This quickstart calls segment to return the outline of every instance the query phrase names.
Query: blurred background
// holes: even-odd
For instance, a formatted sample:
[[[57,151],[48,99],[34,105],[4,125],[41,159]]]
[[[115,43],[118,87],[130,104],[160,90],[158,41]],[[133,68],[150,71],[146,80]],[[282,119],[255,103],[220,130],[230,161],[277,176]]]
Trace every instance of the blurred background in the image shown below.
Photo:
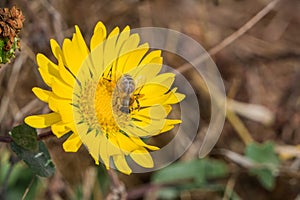
[[[198,159],[199,144],[203,138],[201,133],[205,132],[209,123],[210,111],[210,102],[206,87],[201,78],[186,70],[184,74],[196,90],[201,110],[201,125],[199,135],[184,156],[168,167],[153,173],[125,175],[118,174],[120,180],[125,186],[126,190],[120,192],[122,198],[126,192],[128,199],[259,199],[300,199],[300,59],[300,0],[281,0],[247,31],[217,51],[212,50],[215,46],[219,47],[224,39],[235,33],[272,1],[268,0],[115,0],[0,0],[0,7],[10,7],[15,5],[21,9],[26,19],[21,34],[21,50],[13,61],[0,69],[0,135],[7,135],[13,126],[22,123],[25,116],[49,111],[46,106],[35,98],[31,90],[35,86],[46,88],[38,72],[35,57],[36,53],[43,53],[54,61],[49,42],[52,37],[62,45],[63,38],[72,36],[74,25],[78,24],[87,42],[89,41],[96,23],[101,20],[110,32],[116,25],[123,29],[127,24],[132,28],[152,26],[168,28],[182,32],[197,41],[210,52],[222,76],[228,98],[227,118],[221,137],[211,153],[204,159]],[[41,199],[105,199],[114,187],[103,167],[95,167],[92,160],[84,148],[77,153],[64,153],[61,146],[63,139],[50,138],[44,141],[48,147],[56,168],[55,174],[49,178],[36,178],[23,162],[17,160],[7,144],[0,143],[0,199]],[[182,59],[167,55],[163,62],[178,69],[185,63]],[[162,136],[152,142],[168,140],[168,137]]]

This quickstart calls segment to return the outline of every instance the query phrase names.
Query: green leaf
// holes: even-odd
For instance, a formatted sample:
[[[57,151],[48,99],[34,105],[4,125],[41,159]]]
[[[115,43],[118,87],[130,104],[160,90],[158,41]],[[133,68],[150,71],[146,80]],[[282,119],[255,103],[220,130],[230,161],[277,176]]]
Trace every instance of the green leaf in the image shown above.
[[[36,129],[33,128],[25,124],[23,124],[13,128],[10,132],[10,134],[14,142],[18,145],[27,150],[32,151],[37,151],[38,147],[37,134]]]
[[[164,199],[166,200],[171,199],[169,200],[173,199],[176,199],[177,195],[178,197],[179,191],[175,190],[177,189],[169,188],[163,188],[161,189],[160,189],[158,194],[159,198],[160,199]]]
[[[279,163],[280,165],[279,159],[274,149],[274,144],[270,142],[263,143],[265,144],[252,143],[247,146],[245,150],[245,156],[249,158],[257,163],[258,165],[257,167],[250,170],[250,173],[257,176],[262,186],[271,191],[274,187],[276,174]]]
[[[15,142],[11,142],[10,144],[11,148],[17,155],[20,159],[24,160],[24,161],[34,173],[40,176],[44,177],[48,177],[54,174],[55,169],[54,165],[51,160],[50,156],[46,147],[42,141],[38,142],[38,149],[39,150],[35,151],[28,150],[19,145]]]
[[[194,185],[201,186],[205,186],[208,180],[214,178],[218,178],[226,176],[228,174],[228,170],[225,163],[216,160],[206,159],[201,159],[199,160],[191,160],[193,161],[175,163],[155,173],[152,178],[153,182],[158,183],[177,183],[181,181],[192,181]]]

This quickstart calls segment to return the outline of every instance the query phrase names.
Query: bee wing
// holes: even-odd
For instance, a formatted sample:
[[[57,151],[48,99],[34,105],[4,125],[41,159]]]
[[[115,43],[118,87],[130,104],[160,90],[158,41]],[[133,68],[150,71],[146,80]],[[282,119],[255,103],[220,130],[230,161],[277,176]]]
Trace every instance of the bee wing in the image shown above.
[[[147,79],[146,76],[142,75],[138,75],[140,76],[134,77],[135,83],[135,85],[136,89],[141,88],[142,88],[142,86],[146,83]]]

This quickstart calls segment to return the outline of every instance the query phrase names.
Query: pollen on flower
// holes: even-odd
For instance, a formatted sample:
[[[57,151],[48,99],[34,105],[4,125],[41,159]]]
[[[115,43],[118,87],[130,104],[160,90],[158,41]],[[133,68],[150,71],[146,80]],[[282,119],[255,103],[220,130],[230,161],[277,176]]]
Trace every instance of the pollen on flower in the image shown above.
[[[119,132],[120,129],[118,121],[123,121],[126,120],[119,117],[116,117],[113,112],[113,104],[112,106],[114,95],[114,91],[116,84],[115,82],[104,78],[101,78],[99,82],[98,83],[94,98],[94,104],[99,126],[104,133],[111,134],[118,132]]]
[[[107,78],[103,77],[97,81],[96,79],[87,81],[77,85],[79,89],[75,90],[77,93],[75,91],[75,99],[73,99],[74,106],[77,113],[76,123],[79,125],[84,122],[87,125],[88,129],[86,134],[89,134],[90,131],[95,130],[96,134],[101,133],[105,134],[107,138],[111,137],[115,135],[115,133],[119,133],[122,128],[130,123],[130,115],[127,114],[120,111],[116,113],[116,105],[112,105],[116,102],[116,96],[114,92],[116,88],[116,81],[110,80]]]

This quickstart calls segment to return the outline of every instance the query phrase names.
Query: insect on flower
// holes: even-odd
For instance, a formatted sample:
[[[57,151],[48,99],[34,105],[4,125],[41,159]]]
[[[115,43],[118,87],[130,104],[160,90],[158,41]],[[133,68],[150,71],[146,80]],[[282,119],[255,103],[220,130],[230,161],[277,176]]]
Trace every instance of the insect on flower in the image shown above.
[[[136,86],[135,81],[132,77],[132,76],[128,74],[123,74],[125,75],[121,76],[117,82],[113,100],[114,100],[113,104],[115,112],[121,111],[122,113],[129,114],[132,110],[136,109],[140,109],[140,106],[138,98],[144,96],[139,94],[134,94],[132,93],[136,90]],[[135,102],[137,103],[137,107],[132,107]],[[142,87],[141,85],[140,90]]]

